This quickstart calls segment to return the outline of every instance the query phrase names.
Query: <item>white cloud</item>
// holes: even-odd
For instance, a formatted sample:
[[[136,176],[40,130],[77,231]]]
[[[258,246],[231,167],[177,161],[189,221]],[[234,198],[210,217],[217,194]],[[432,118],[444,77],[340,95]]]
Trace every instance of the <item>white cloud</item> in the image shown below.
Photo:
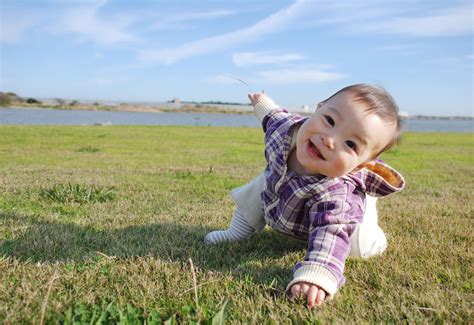
[[[362,23],[358,25],[359,30],[369,32],[392,34],[399,34],[413,36],[429,37],[438,36],[449,36],[468,35],[474,33],[473,10],[473,5],[469,4],[453,8],[445,9],[436,13],[429,13],[419,17],[413,17],[393,18],[382,21],[374,21],[366,23]]]
[[[98,14],[101,8],[106,5],[106,1],[102,0],[88,1],[84,0],[79,2],[74,2],[70,5],[51,7],[51,3],[43,6],[39,5],[28,7],[18,6],[9,7],[4,9],[8,14],[2,14],[0,26],[1,32],[1,36],[0,41],[6,43],[14,43],[20,41],[26,32],[31,31],[38,33],[42,33],[46,32],[54,35],[65,34],[72,34],[79,37],[83,40],[92,42],[103,45],[111,45],[126,42],[131,42],[139,40],[138,38],[127,31],[127,28],[136,20],[129,15],[102,16]]]
[[[419,53],[419,49],[417,45],[411,44],[391,44],[393,45],[389,45],[377,47],[376,46],[375,50],[395,53],[399,55],[403,55],[407,56],[412,55]]]
[[[288,53],[266,52],[243,52],[239,53],[235,53],[231,56],[235,65],[240,67],[252,65],[271,64],[278,64],[297,61],[303,60],[304,56],[300,54],[296,53]]]
[[[320,83],[324,82],[344,79],[346,77],[344,74],[324,71],[318,68],[305,66],[307,67],[299,67],[280,69],[276,69],[257,71],[253,77],[240,77],[247,85],[252,84],[297,84]],[[233,76],[227,75],[218,75],[207,80],[212,83],[227,84],[233,84],[238,82]]]
[[[307,0],[298,0],[289,6],[269,16],[249,27],[244,28],[224,34],[198,40],[177,47],[158,50],[143,50],[139,52],[139,57],[142,61],[152,63],[172,64],[185,59],[206,53],[210,53],[237,46],[246,43],[254,41],[265,35],[274,33],[288,27],[288,25],[305,12],[306,5],[312,1]]]
[[[284,84],[290,84],[319,83],[329,81],[344,79],[346,76],[342,74],[338,73],[330,72],[326,72],[316,68],[296,68],[292,69],[278,69],[261,71],[257,73],[259,77],[255,82],[257,83]]]
[[[112,45],[125,42],[132,42],[140,40],[130,33],[126,31],[127,27],[135,20],[131,17],[122,15],[105,18],[106,17],[99,17],[98,11],[105,5],[107,1],[98,1],[92,4],[76,6],[66,11],[58,21],[51,26],[50,31],[57,34],[75,34],[79,36],[84,40],[103,45]]]
[[[29,28],[35,24],[32,21],[12,19],[8,21],[2,19],[0,35],[0,42],[5,43],[14,43],[18,42],[21,38],[24,32]]]
[[[342,0],[338,1],[326,0],[319,0],[312,9],[313,17],[309,22],[301,22],[309,27],[316,27],[322,25],[332,25],[355,34],[370,32],[376,34],[395,34],[407,36],[426,37],[439,37],[469,35],[474,32],[473,5],[467,1],[457,1],[457,5],[450,1],[396,0],[374,0],[356,1]]]
[[[161,49],[150,49],[140,50],[138,57],[144,63],[172,64],[196,56],[224,50],[257,40],[266,35],[272,34],[290,27],[297,21],[297,26],[304,28],[312,27],[323,24],[333,24],[357,33],[364,32],[418,36],[447,36],[471,34],[473,26],[472,19],[472,4],[444,9],[433,12],[433,6],[429,6],[425,3],[418,1],[411,7],[406,7],[411,1],[388,1],[372,0],[364,3],[348,1],[344,1],[336,4],[330,1],[297,0],[290,5],[261,20],[250,26],[232,32],[201,39],[183,44],[179,46]],[[244,62],[246,58],[233,56],[236,65],[250,64],[252,58],[248,58],[248,63]],[[427,13],[422,16],[418,15],[407,16],[414,11]],[[310,20],[305,19],[311,14],[314,18]]]
[[[189,12],[174,14],[159,15],[157,19],[159,20],[155,22],[148,29],[155,30],[174,30],[187,29],[192,28],[185,23],[193,21],[205,21],[210,20],[217,19],[230,16],[235,14],[235,12],[230,10],[212,10],[214,11],[198,12]]]
[[[380,3],[380,1],[339,1],[335,2],[331,0],[331,3],[323,3],[319,2],[317,7],[314,11],[314,17],[308,23],[309,26],[314,26],[335,24],[340,26],[351,25],[357,22],[363,22],[372,21],[376,19],[384,19],[384,18],[401,12],[402,10],[397,7],[395,7],[386,1]]]
[[[215,11],[197,12],[192,12],[176,14],[168,17],[168,20],[175,21],[180,21],[201,20],[206,20],[224,17],[229,16],[234,14],[236,12],[229,10],[213,10]]]
[[[2,8],[2,10],[8,11],[8,15],[2,12],[1,16],[0,25],[0,42],[5,43],[11,44],[16,43],[21,40],[25,32],[29,29],[38,24],[38,17],[31,12],[26,12],[18,10],[11,8]]]

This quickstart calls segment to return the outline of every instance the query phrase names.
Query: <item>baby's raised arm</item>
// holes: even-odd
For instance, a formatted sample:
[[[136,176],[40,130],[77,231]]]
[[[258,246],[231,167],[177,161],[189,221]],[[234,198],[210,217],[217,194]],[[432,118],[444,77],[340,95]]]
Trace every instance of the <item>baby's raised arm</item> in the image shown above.
[[[272,110],[280,108],[280,106],[275,103],[269,96],[263,93],[253,93],[248,95],[249,98],[251,102],[252,106],[254,106],[254,113],[259,120],[261,122],[262,122],[264,117]]]
[[[262,93],[251,93],[253,94],[248,94],[249,100],[250,98],[251,103],[253,106],[257,105],[257,104],[260,100],[267,99],[271,99],[266,94]]]

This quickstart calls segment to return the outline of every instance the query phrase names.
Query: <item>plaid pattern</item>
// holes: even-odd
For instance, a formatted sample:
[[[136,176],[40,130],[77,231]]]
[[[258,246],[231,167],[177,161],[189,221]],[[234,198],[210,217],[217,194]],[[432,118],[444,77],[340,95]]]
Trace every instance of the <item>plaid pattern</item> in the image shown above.
[[[310,176],[305,175],[301,176],[287,169],[287,161],[291,148],[292,134],[295,126],[302,124],[307,118],[279,109],[275,109],[268,114],[262,122],[265,133],[265,156],[267,161],[265,189],[262,193],[262,197],[265,220],[269,226],[278,231],[305,240],[309,240],[307,253],[303,261],[295,265],[294,272],[303,266],[311,265],[321,267],[330,271],[337,281],[337,288],[344,283],[343,273],[345,261],[350,251],[350,236],[362,220],[365,206],[365,193],[377,196],[385,196],[403,188],[403,178],[395,171],[387,166],[389,170],[401,183],[397,186],[390,185],[382,176],[365,169],[355,174],[336,178],[330,178],[322,175]]]

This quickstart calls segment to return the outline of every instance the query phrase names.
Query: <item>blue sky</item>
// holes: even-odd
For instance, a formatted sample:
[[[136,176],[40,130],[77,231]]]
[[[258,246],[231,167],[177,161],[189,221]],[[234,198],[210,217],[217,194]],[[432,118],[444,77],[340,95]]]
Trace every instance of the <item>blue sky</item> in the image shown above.
[[[264,90],[284,107],[313,106],[347,84],[365,82],[381,84],[392,93],[402,110],[411,114],[473,116],[473,3],[465,0],[317,0],[269,1],[251,0],[235,1],[213,0],[185,1],[139,0],[64,1],[56,0],[0,0],[1,10],[0,91],[14,91],[22,96],[79,99],[94,99],[128,101],[165,101],[176,97],[192,101],[214,100],[246,103],[247,87],[225,76],[232,75],[247,81],[252,91]]]

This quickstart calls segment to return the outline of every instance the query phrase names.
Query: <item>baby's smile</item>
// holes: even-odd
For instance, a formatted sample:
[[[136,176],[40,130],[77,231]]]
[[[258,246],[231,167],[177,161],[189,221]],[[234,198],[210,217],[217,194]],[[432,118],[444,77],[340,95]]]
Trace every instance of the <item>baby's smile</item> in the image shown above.
[[[314,144],[310,141],[308,141],[308,143],[307,150],[309,155],[314,158],[318,158],[324,160],[326,160],[322,155],[320,151],[318,149],[315,144]]]

